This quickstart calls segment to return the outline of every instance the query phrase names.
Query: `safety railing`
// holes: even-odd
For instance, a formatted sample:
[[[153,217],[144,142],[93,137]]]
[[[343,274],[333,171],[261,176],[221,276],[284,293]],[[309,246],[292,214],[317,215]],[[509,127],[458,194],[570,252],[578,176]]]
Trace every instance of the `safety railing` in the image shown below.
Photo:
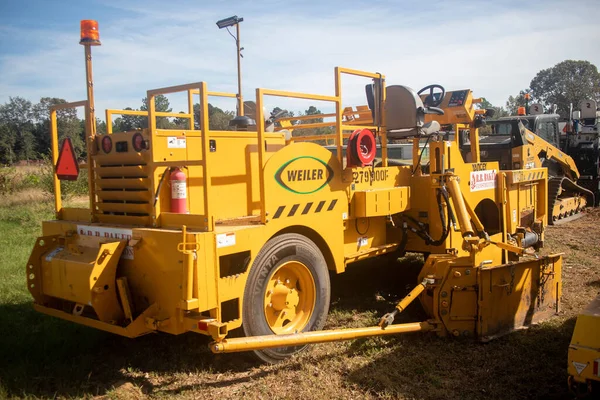
[[[194,95],[199,95],[200,91],[197,89],[187,89],[177,90],[177,88],[183,88],[189,85],[180,85],[171,87],[155,89],[154,90],[158,91],[174,89],[176,90],[162,93],[157,93],[156,95],[160,94],[177,93],[175,92],[187,91],[188,111],[187,113],[179,113],[155,111],[154,113],[155,117],[167,117],[188,119],[190,128],[190,130],[195,130],[194,109],[193,111],[194,99]],[[148,117],[149,121],[149,111],[133,110],[129,110],[107,109],[105,112],[107,134],[113,134],[113,116],[118,115],[143,116]],[[208,91],[208,96],[234,98],[238,97],[235,93],[220,92],[212,92]],[[148,121],[148,126],[150,125]]]
[[[50,130],[52,154],[52,164],[54,169],[56,168],[59,156],[58,141],[58,133],[57,110],[70,109],[82,107],[88,108],[88,102],[85,100],[73,102],[57,104],[50,106]],[[86,135],[87,158],[88,180],[90,191],[90,210],[93,210],[95,205],[93,179],[93,171],[90,167],[91,163],[91,155],[90,150],[91,144],[87,134]],[[60,181],[55,170],[53,171],[53,182],[55,202],[55,214],[57,219],[61,219],[62,202]]]
[[[335,95],[332,96],[266,89],[260,88],[256,89],[256,110],[258,160],[260,168],[264,168],[265,156],[265,149],[263,145],[265,138],[265,123],[263,105],[265,96],[292,98],[335,103],[336,112],[333,115],[336,121],[332,122],[300,125],[298,128],[306,128],[311,125],[315,126],[331,126],[335,127],[335,132],[334,137],[337,150],[337,157],[341,166],[343,163],[343,156],[342,149],[343,145],[344,131],[353,130],[361,128],[376,129],[381,136],[382,148],[382,165],[387,167],[387,140],[385,127],[380,124],[377,126],[364,126],[352,124],[344,124],[343,117],[341,78],[344,74],[380,80],[381,87],[385,87],[384,82],[384,75],[377,73],[371,73],[363,71],[339,67],[335,67]],[[265,194],[265,189],[264,174],[259,174],[261,217],[262,223],[266,223]],[[321,114],[297,117],[295,118],[310,119],[323,118]],[[385,121],[384,108],[381,107],[379,121]],[[382,91],[383,101],[385,101],[385,91]]]
[[[336,121],[332,121],[311,123],[299,123],[300,121],[320,119],[334,118],[338,115],[335,113],[328,113],[326,114],[318,114],[278,118],[277,121],[281,126],[275,129],[276,131],[287,130],[292,131],[299,130],[303,130],[315,128],[332,127],[336,127]],[[373,124],[372,113],[370,109],[359,109],[360,105],[355,111],[352,107],[346,107],[343,111],[342,116],[344,124],[351,124],[353,129],[357,129],[358,127],[372,129],[378,129]],[[325,141],[327,146],[330,140],[335,140],[335,133],[327,133],[315,135],[294,135],[293,132],[289,140],[290,142],[313,141]],[[350,137],[350,131],[344,130],[343,138]]]

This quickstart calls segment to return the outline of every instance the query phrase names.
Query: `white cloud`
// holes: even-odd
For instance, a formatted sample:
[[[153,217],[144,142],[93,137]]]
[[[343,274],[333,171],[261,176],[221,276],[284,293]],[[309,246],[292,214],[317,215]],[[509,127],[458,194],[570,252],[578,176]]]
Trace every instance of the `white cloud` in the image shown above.
[[[388,84],[404,84],[417,89],[431,83],[438,83],[450,89],[472,88],[476,96],[484,96],[494,104],[502,105],[508,97],[527,87],[536,73],[565,59],[584,59],[600,66],[600,56],[595,45],[600,38],[600,27],[584,16],[597,14],[597,4],[592,1],[577,2],[577,11],[571,2],[555,1],[520,3],[496,3],[444,1],[418,4],[411,2],[393,2],[378,4],[350,1],[306,6],[306,2],[285,4],[278,2],[210,2],[183,2],[165,10],[165,3],[129,2],[127,6],[112,1],[105,4],[121,10],[106,22],[99,21],[103,46],[93,49],[96,102],[97,109],[139,107],[147,89],[206,80],[210,90],[236,92],[235,40],[214,25],[216,20],[236,13],[245,18],[242,28],[244,98],[253,99],[255,86],[320,94],[334,94],[333,67],[337,65],[385,73]],[[37,38],[40,45],[28,49],[21,54],[0,54],[0,103],[17,94],[36,102],[42,96],[62,97],[72,101],[85,98],[83,50],[77,43],[78,32],[27,31],[11,26],[11,36],[26,35],[30,41]],[[346,105],[364,104],[362,85],[368,81],[345,80],[343,95]],[[310,102],[297,102],[269,99],[267,106],[281,105],[296,110],[307,108]],[[221,107],[233,109],[234,103],[230,101],[211,101]],[[184,107],[183,101],[172,100],[173,107],[177,112]]]

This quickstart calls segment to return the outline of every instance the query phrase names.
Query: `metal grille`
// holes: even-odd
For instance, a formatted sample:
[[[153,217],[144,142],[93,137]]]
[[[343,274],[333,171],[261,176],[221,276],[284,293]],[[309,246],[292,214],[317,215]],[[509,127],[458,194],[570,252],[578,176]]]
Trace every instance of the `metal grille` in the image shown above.
[[[145,225],[151,225],[152,200],[150,172],[149,168],[142,156],[134,153],[120,155],[118,161],[113,158],[96,156],[95,175],[95,180],[97,200],[95,214],[100,222]]]

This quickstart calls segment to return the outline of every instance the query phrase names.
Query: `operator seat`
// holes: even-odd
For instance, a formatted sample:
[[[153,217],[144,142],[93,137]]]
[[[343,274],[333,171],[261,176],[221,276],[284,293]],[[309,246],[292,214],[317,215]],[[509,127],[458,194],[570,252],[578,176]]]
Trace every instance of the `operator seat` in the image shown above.
[[[432,121],[428,123],[424,123],[424,117],[426,110],[420,97],[416,94],[414,90],[408,87],[400,85],[394,85],[386,87],[385,113],[385,124],[388,132],[386,136],[390,139],[403,139],[413,137],[428,136],[440,130],[440,124],[436,121]]]

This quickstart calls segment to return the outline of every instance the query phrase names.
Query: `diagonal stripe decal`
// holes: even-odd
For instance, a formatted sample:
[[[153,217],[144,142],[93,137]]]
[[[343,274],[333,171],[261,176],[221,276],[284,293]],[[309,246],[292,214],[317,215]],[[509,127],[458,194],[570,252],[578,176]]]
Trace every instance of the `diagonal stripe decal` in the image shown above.
[[[313,203],[311,202],[309,202],[309,204],[308,202],[302,212],[302,216],[303,215],[307,214],[310,210],[310,207],[311,209]]]
[[[319,213],[322,209],[325,203],[325,201],[320,201],[315,211],[315,213]]]
[[[287,216],[290,217],[294,216],[296,212],[300,205],[298,204],[294,204],[296,205],[293,205]]]
[[[314,202],[292,204],[291,206],[286,205],[282,205],[278,207],[273,216],[273,219],[277,219],[283,217],[294,217],[301,210],[301,215],[306,215],[310,213],[319,213],[323,211],[328,212],[334,210],[337,204],[338,199],[334,199],[330,201],[325,200],[321,201],[313,208]],[[286,209],[288,210],[286,214]]]
[[[328,211],[329,211],[333,210],[337,202],[337,199],[333,199],[335,200],[332,200],[327,210]]]
[[[276,219],[280,217],[285,208],[285,206],[280,206],[277,210],[273,217],[273,219]]]

